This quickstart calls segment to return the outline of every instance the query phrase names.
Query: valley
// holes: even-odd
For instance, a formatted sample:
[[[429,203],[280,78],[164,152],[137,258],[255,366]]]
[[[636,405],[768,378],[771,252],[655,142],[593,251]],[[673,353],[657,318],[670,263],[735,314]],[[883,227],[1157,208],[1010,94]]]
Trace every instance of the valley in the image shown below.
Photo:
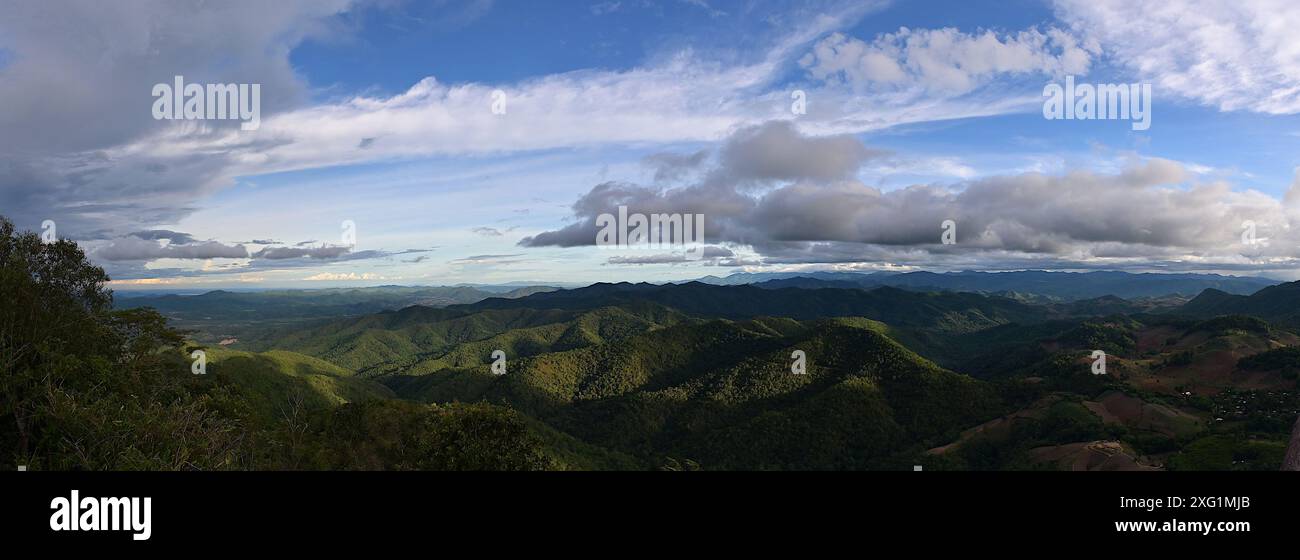
[[[1296,384],[1300,339],[1288,326],[1288,315],[1217,314],[1219,309],[1286,309],[1291,284],[1268,288],[1253,296],[1221,297],[1212,289],[1179,305],[1152,306],[1116,297],[1047,302],[975,293],[821,286],[810,277],[799,287],[703,284],[606,284],[435,306],[419,305],[274,329],[217,351],[213,371],[217,380],[240,388],[263,416],[288,395],[317,413],[371,401],[398,401],[440,406],[490,406],[521,415],[553,468],[754,470],[967,469],[1102,470],[1276,470],[1300,402]],[[808,355],[807,375],[792,375],[790,354],[799,349]],[[1089,366],[1095,349],[1107,353],[1107,375],[1094,375]],[[493,374],[491,354],[498,349],[507,355],[506,375]],[[1206,298],[1226,300],[1207,310]]]

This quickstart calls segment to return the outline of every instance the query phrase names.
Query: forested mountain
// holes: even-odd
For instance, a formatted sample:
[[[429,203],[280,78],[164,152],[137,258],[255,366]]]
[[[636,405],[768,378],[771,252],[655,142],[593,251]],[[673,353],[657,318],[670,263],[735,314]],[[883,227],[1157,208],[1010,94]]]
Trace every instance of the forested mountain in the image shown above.
[[[484,366],[451,369],[427,375],[394,377],[386,381],[401,396],[428,402],[485,401],[514,408],[589,443],[642,459],[647,467],[676,457],[717,469],[854,469],[899,467],[910,462],[900,454],[956,436],[954,428],[987,419],[1002,409],[994,387],[940,368],[888,338],[883,325],[860,319],[801,321],[768,318],[736,322],[721,320],[662,328],[620,340],[514,360],[507,375],[495,376]],[[806,353],[806,374],[791,373],[793,351]]]
[[[1003,293],[1021,293],[1065,301],[1112,296],[1123,298],[1157,297],[1175,295],[1191,297],[1208,289],[1215,289],[1234,294],[1250,294],[1279,282],[1264,278],[1226,276],[1211,274],[1138,274],[1114,271],[1101,271],[1077,273],[1040,271],[976,272],[972,271],[941,273],[919,271],[904,273],[872,273],[824,272],[788,273],[737,273],[724,278],[706,277],[701,282],[720,285],[737,285],[750,284],[767,288],[810,287],[867,288],[885,286],[924,291],[946,291],[994,294]]]
[[[1292,332],[1251,317],[1227,316],[1205,320],[1178,314],[1096,314],[1110,309],[1133,310],[1119,297],[1041,306],[969,294],[927,294],[891,289],[761,289],[748,286],[608,284],[508,301],[492,300],[438,311],[418,308],[326,325],[270,343],[345,360],[357,359],[348,340],[386,339],[388,349],[406,349],[382,360],[385,368],[368,372],[405,399],[436,403],[484,401],[518,410],[587,446],[585,453],[620,457],[644,468],[688,461],[703,468],[903,468],[911,461],[942,468],[1266,468],[1278,455],[1288,419],[1300,412],[1291,353],[1280,352],[1300,343]],[[759,312],[820,308],[808,314],[860,312],[888,321],[849,317],[809,319],[777,318]],[[632,325],[617,336],[584,336],[559,345],[557,335],[603,324]],[[908,410],[933,407],[955,414],[926,412],[938,421],[925,429],[896,417]],[[854,403],[832,414],[845,422],[820,424],[833,394]],[[803,350],[809,361],[807,377],[790,373],[792,351]],[[506,376],[493,375],[491,353],[500,348],[509,356]],[[1098,350],[1108,353],[1108,375],[1093,375],[1091,357]],[[854,421],[878,427],[877,440],[856,431]],[[448,342],[445,332],[464,333],[470,342]],[[729,443],[742,440],[763,452],[752,453]],[[1255,435],[1244,441],[1230,435],[1244,429]],[[815,460],[792,459],[794,447]]]
[[[1293,282],[1265,288],[1248,296],[1236,295],[1217,290],[1207,290],[1186,304],[1180,311],[1185,314],[1205,317],[1232,314],[1250,315],[1293,327],[1300,327],[1300,282]]]
[[[516,356],[563,350],[621,339],[629,335],[684,321],[686,317],[679,312],[650,303],[625,308],[611,307],[588,310],[523,309],[491,309],[475,312],[418,307],[326,324],[307,329],[295,329],[254,345],[267,348],[285,348],[321,357],[370,377],[401,373],[416,374],[478,363],[496,348]]]
[[[798,319],[833,317],[867,317],[897,326],[936,328],[955,331],[976,330],[1015,321],[1033,321],[1042,319],[1042,310],[1011,299],[960,293],[923,293],[884,287],[870,290],[848,289],[807,290],[794,288],[766,290],[752,286],[717,286],[693,282],[685,284],[595,284],[589,287],[538,294],[513,300],[493,298],[465,306],[450,306],[454,310],[516,309],[520,308],[587,309],[634,304],[647,302],[672,308],[692,316],[737,319],[764,316],[788,317]]]
[[[227,339],[259,339],[270,329],[288,326],[299,326],[311,320],[355,316],[400,309],[415,305],[438,307],[476,302],[490,297],[515,298],[558,289],[542,286],[487,289],[463,286],[445,287],[418,287],[384,286],[383,287],[305,290],[271,290],[250,292],[212,291],[196,295],[164,294],[119,294],[114,303],[119,309],[152,308],[162,314],[175,326],[195,331],[195,336],[205,342],[217,342]]]
[[[1291,425],[1300,411],[1296,284],[1271,286],[1246,297],[1209,289],[1181,307],[1168,299],[1127,299],[1111,295],[1070,301],[881,287],[825,287],[838,280],[800,280],[785,288],[709,285],[602,284],[560,291],[531,289],[463,304],[418,305],[357,315],[367,305],[389,305],[429,289],[384,288],[368,293],[207,294],[182,305],[211,305],[222,318],[237,317],[262,304],[289,320],[249,321],[251,338],[219,345],[173,329],[165,316],[146,306],[115,309],[103,275],[71,241],[46,244],[0,220],[0,269],[6,304],[0,311],[0,442],[8,451],[2,461],[38,469],[912,469],[1230,470],[1279,468]]]

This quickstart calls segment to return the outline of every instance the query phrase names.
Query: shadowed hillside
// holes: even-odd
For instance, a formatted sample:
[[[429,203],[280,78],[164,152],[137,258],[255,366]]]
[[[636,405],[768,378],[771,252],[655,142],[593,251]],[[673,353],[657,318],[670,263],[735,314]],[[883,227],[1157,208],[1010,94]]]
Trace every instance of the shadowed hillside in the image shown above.
[[[491,298],[475,304],[449,308],[475,310],[524,308],[547,309],[584,309],[649,302],[672,308],[692,316],[738,319],[762,316],[772,316],[805,319],[828,317],[865,317],[901,327],[938,328],[951,331],[972,331],[1010,322],[1042,320],[1042,310],[1010,299],[959,293],[921,293],[885,287],[869,290],[845,289],[796,289],[766,290],[752,286],[716,286],[694,282],[675,285],[629,284],[596,284],[586,288],[538,294],[513,300]]]
[[[1248,296],[1230,294],[1217,290],[1206,290],[1181,308],[1180,313],[1201,317],[1209,317],[1219,315],[1249,315],[1292,328],[1300,328],[1300,282],[1293,282],[1265,288]]]
[[[859,319],[804,322],[768,318],[737,322],[723,321],[680,325],[641,334],[620,341],[515,360],[506,376],[493,376],[487,365],[385,380],[401,396],[430,402],[487,401],[521,410],[587,442],[641,457],[650,465],[672,458],[688,459],[707,468],[769,469],[886,468],[898,452],[995,413],[1000,405],[992,387],[937,367],[883,335],[884,325]],[[790,355],[796,349],[808,355],[807,375],[792,374]]]

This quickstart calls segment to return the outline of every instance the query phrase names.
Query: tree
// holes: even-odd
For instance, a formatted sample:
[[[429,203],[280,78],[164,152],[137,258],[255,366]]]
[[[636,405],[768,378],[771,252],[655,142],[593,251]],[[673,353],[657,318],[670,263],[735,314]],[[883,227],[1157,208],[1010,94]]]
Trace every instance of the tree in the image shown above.
[[[34,233],[17,231],[10,221],[0,216],[0,335],[0,444],[5,450],[0,463],[64,469],[149,469],[214,468],[230,465],[243,455],[241,433],[234,420],[220,417],[210,406],[209,389],[187,375],[188,365],[179,351],[184,335],[167,327],[165,318],[149,309],[114,311],[106,272],[91,263],[75,242],[64,240],[46,244]]]
[[[50,378],[51,357],[68,353],[74,341],[92,344],[99,339],[98,325],[91,317],[106,312],[111,307],[111,296],[101,284],[108,279],[103,270],[91,265],[75,243],[65,240],[46,244],[34,233],[18,233],[9,220],[0,216],[0,298],[5,303],[0,309],[0,417],[5,418],[4,440],[13,445],[18,456],[26,456],[30,451],[33,434],[32,422],[36,413],[35,399],[55,381]]]
[[[0,469],[24,464],[35,470],[155,470],[276,468],[528,470],[549,468],[552,462],[518,413],[487,405],[451,405],[444,407],[397,402],[378,402],[307,411],[301,394],[275,395],[286,401],[281,419],[269,422],[251,413],[244,392],[258,388],[237,386],[239,376],[192,376],[183,333],[170,328],[163,316],[151,309],[114,310],[105,272],[91,263],[76,244],[67,240],[45,244],[36,234],[17,232],[10,221],[0,216],[0,394]]]

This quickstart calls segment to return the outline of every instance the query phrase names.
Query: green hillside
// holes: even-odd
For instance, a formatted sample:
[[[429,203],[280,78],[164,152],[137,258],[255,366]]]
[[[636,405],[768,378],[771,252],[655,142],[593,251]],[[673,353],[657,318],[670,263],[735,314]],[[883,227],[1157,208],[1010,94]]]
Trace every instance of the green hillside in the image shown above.
[[[324,409],[347,403],[395,397],[392,391],[382,385],[355,377],[352,372],[319,359],[291,352],[278,350],[261,353],[253,353],[221,349],[207,349],[208,373],[221,382],[233,386],[253,413],[262,420],[269,422],[292,412],[289,407],[296,406],[310,410]]]
[[[647,304],[620,308],[564,311],[560,310],[510,309],[469,312],[417,307],[323,324],[312,328],[292,330],[279,337],[274,337],[256,346],[288,349],[320,358],[368,377],[400,374],[417,375],[451,367],[460,367],[486,363],[494,350],[501,349],[513,358],[601,343],[687,320],[682,314],[659,306]]]
[[[299,328],[312,321],[359,316],[415,306],[436,307],[477,302],[490,297],[516,298],[557,289],[543,286],[529,286],[502,292],[485,290],[467,286],[427,287],[382,286],[378,287],[301,290],[272,290],[249,292],[213,291],[195,295],[158,295],[123,293],[118,295],[114,306],[120,309],[151,308],[166,316],[173,325],[193,331],[190,335],[206,344],[234,340],[236,345],[250,349],[265,348],[255,344],[276,329]]]
[[[1268,321],[1289,328],[1300,328],[1300,282],[1292,282],[1264,288],[1248,296],[1230,294],[1217,290],[1206,290],[1182,307],[1179,312],[1183,314],[1199,317],[1211,317],[1221,315],[1247,315]]]
[[[269,339],[263,344],[311,354],[385,385],[400,399],[436,404],[487,402],[522,413],[554,462],[572,468],[831,469],[905,468],[920,462],[936,468],[1046,468],[1155,469],[1203,463],[1178,457],[1183,446],[1240,428],[1214,424],[1219,391],[1241,389],[1249,402],[1295,386],[1286,367],[1261,371],[1251,356],[1300,344],[1300,338],[1252,316],[1226,316],[1195,319],[1133,312],[1147,307],[1112,298],[1044,306],[972,294],[930,294],[892,289],[766,289],[743,286],[609,284],[441,309],[419,307],[324,323]],[[994,438],[964,435],[1001,415],[1014,415],[1023,427]],[[1094,349],[1107,352],[1109,376],[1092,376],[1089,357]],[[790,354],[797,349],[808,354],[808,376],[790,373]],[[492,375],[489,356],[497,349],[507,352],[507,375]],[[1279,421],[1270,416],[1256,436],[1274,441]],[[795,316],[834,317],[807,319],[761,315],[767,309]],[[854,310],[868,312],[874,319],[841,315]],[[932,448],[958,449],[956,453],[926,454]],[[1041,405],[1050,394],[1061,404]]]
[[[604,448],[637,456],[648,466],[664,464],[671,458],[691,460],[707,469],[754,469],[885,468],[894,454],[930,439],[943,437],[954,426],[970,424],[996,413],[1000,404],[991,386],[937,367],[882,334],[884,325],[861,319],[811,321],[766,318],[740,322],[722,321],[681,325],[636,335],[622,341],[539,355],[515,361],[505,376],[493,376],[486,366],[448,370],[420,377],[402,377],[385,380],[400,396],[431,402],[491,402],[519,410],[580,439]],[[791,373],[791,353],[798,348],[809,356],[806,376]]]
[[[952,332],[970,332],[1012,322],[1036,322],[1047,318],[1051,311],[1009,299],[966,293],[927,293],[884,287],[869,290],[853,289],[765,289],[748,285],[720,286],[693,282],[675,285],[629,284],[597,284],[584,288],[536,294],[520,299],[491,298],[471,305],[449,307],[456,310],[512,309],[582,309],[652,303],[675,309],[690,316],[738,319],[765,316],[788,317],[802,320],[835,317],[866,317],[898,327],[939,329]]]

